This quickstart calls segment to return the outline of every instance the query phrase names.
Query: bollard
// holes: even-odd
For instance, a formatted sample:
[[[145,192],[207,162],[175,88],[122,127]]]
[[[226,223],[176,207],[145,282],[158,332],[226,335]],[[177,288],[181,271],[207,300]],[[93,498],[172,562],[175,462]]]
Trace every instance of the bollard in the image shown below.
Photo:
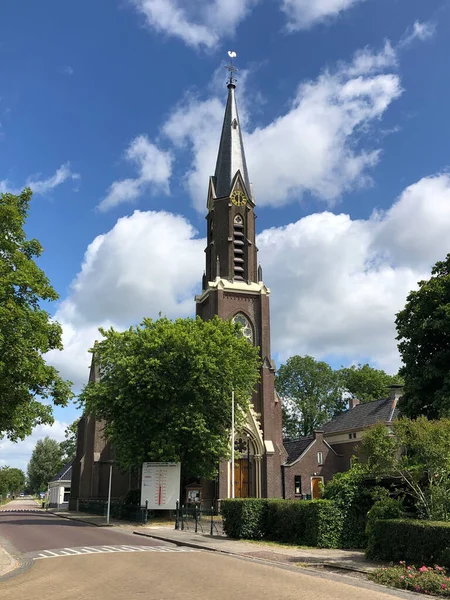
[[[197,509],[197,505],[194,505],[194,510],[195,528],[195,533],[199,532],[198,531],[198,526]]]
[[[181,506],[181,529],[183,532],[184,528],[184,508],[185,507]]]
[[[211,537],[214,533],[214,524],[213,517],[214,509],[214,505],[212,505],[211,510],[211,517],[210,532]]]
[[[176,508],[175,525],[175,530],[178,530],[179,528],[179,502],[177,499],[176,504]]]
[[[145,505],[144,521],[144,525],[146,525],[148,521],[148,500],[146,500]]]

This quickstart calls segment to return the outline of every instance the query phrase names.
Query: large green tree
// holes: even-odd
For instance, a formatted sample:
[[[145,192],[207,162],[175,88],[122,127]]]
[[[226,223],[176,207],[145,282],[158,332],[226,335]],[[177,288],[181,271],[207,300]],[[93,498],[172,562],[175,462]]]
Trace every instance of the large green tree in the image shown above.
[[[382,370],[376,369],[367,364],[357,366],[353,365],[350,367],[340,369],[343,385],[346,391],[350,396],[359,400],[363,403],[379,399],[387,396],[387,391],[389,386],[395,384],[402,384],[404,380],[398,375],[389,375]]]
[[[317,361],[311,356],[297,356],[290,357],[279,369],[276,378],[276,388],[283,401],[283,423],[285,436],[292,439],[310,434],[316,429],[321,427],[335,415],[346,409],[346,403],[344,396],[344,390],[340,373],[334,370],[325,362]]]
[[[389,429],[382,423],[377,424],[366,433],[358,450],[358,456],[362,465],[370,474],[380,476],[392,476],[400,479],[407,494],[412,497],[422,518],[437,520],[450,520],[450,419],[442,419],[435,422],[420,416],[417,420],[400,419],[392,423]]]
[[[75,458],[77,445],[77,435],[79,419],[76,419],[73,423],[66,428],[65,433],[65,438],[60,444],[61,449],[63,454],[63,459],[66,464]]]
[[[397,315],[396,322],[399,344],[399,349],[403,362],[400,372],[405,381],[404,395],[399,404],[402,413],[412,418],[423,414],[431,419],[450,415],[450,253],[444,261],[437,262],[433,268],[430,279],[419,282],[419,289],[408,294],[406,307]]]
[[[28,484],[31,491],[37,493],[46,490],[48,482],[52,479],[63,466],[63,452],[59,443],[55,440],[47,436],[43,439],[37,442],[27,467]]]
[[[22,470],[17,468],[13,468],[8,466],[0,467],[0,495],[5,497],[7,493],[16,494],[24,490],[25,485],[25,475]]]
[[[215,473],[220,460],[229,456],[231,421],[231,401],[233,388],[235,393],[237,426],[242,423],[259,376],[259,352],[241,334],[239,326],[216,317],[210,321],[180,319],[173,322],[165,318],[155,320],[145,319],[141,325],[122,332],[100,330],[104,338],[93,349],[95,363],[100,367],[100,381],[86,385],[80,398],[88,413],[105,421],[105,436],[112,443],[118,463],[123,467],[135,467],[146,461],[181,461],[184,474],[210,477]]]
[[[34,261],[42,254],[42,247],[36,239],[27,240],[24,228],[32,193],[29,188],[19,195],[4,193],[0,195],[0,436],[6,436],[12,440],[22,439],[31,433],[33,427],[38,424],[48,424],[53,422],[51,405],[42,403],[42,399],[52,398],[55,404],[64,405],[71,395],[69,382],[62,380],[55,368],[46,364],[43,355],[53,349],[62,349],[60,325],[53,321],[43,307],[47,301],[55,301],[58,297],[45,274]]]

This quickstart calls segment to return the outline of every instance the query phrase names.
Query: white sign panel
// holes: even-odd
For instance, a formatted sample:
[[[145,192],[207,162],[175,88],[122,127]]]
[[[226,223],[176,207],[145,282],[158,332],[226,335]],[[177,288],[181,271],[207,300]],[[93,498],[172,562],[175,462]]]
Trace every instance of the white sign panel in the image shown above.
[[[143,507],[148,500],[148,510],[163,509],[169,510],[176,508],[176,502],[179,498],[180,488],[181,463],[174,463],[164,462],[160,463],[152,462],[143,463],[142,472],[141,501]]]

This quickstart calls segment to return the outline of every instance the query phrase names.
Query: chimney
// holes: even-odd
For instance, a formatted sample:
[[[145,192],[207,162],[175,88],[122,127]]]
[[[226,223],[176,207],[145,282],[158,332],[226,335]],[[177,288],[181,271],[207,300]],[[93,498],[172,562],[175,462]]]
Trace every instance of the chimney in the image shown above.
[[[403,394],[403,384],[394,384],[390,386],[389,385],[390,393],[389,399],[391,400],[391,409],[389,417],[387,422],[391,422],[393,418],[395,410],[397,406],[398,401]]]
[[[359,399],[351,397],[350,399],[349,397],[349,410],[351,410],[361,403]]]
[[[314,440],[317,440],[322,441],[323,437],[323,433],[325,432],[321,429],[319,430],[315,430],[313,433]]]

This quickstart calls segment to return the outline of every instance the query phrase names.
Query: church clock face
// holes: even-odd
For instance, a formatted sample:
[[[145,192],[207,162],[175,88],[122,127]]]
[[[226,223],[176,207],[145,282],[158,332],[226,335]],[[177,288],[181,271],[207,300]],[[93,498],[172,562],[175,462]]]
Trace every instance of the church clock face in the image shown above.
[[[239,190],[234,190],[231,196],[231,199],[232,203],[236,206],[245,206],[247,202],[247,199],[243,191]]]
[[[243,337],[246,338],[252,345],[254,342],[253,329],[248,319],[241,312],[233,317],[232,322],[241,325],[242,329],[241,330]]]

